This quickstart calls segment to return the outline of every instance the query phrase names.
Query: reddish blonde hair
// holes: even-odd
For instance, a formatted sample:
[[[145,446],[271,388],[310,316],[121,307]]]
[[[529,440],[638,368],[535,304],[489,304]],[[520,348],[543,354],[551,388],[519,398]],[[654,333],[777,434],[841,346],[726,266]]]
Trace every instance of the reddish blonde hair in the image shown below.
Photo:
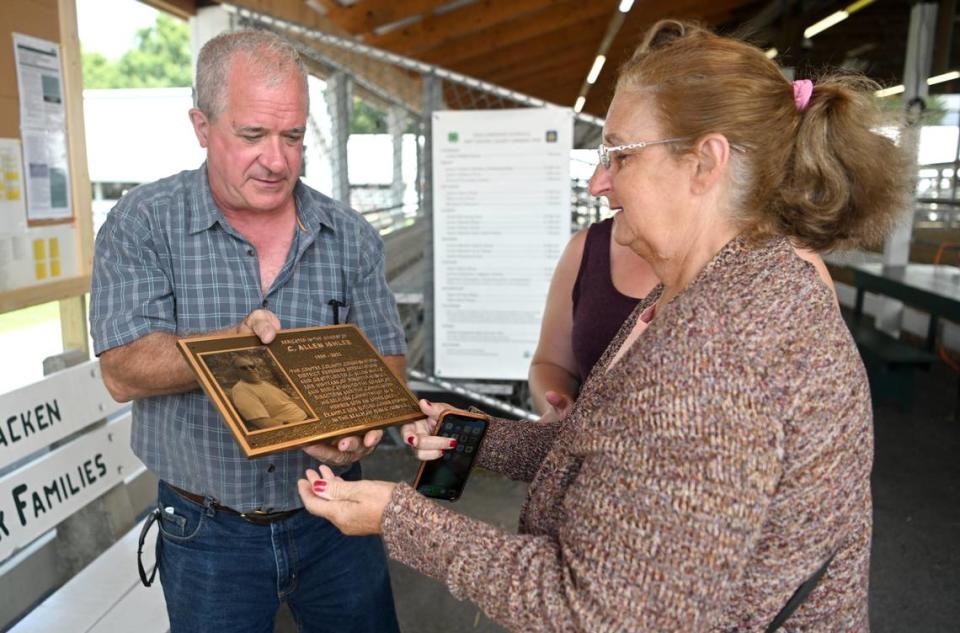
[[[621,68],[616,91],[649,91],[653,97],[665,136],[698,139],[709,133],[722,133],[732,145],[746,150],[732,153],[734,211],[747,229],[759,235],[784,235],[798,245],[820,251],[879,242],[906,207],[906,160],[894,142],[877,132],[880,118],[872,93],[876,86],[864,77],[850,74],[826,75],[817,79],[808,105],[802,112],[795,103],[792,84],[760,49],[732,38],[719,36],[695,24],[665,19],[654,25],[630,60]]]

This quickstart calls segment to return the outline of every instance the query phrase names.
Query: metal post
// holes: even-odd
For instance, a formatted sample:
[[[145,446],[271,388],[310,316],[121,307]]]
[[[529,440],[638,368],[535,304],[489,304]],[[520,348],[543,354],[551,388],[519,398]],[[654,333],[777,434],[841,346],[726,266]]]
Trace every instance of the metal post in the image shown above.
[[[395,106],[390,106],[387,113],[388,130],[392,138],[393,160],[393,173],[391,185],[391,205],[401,205],[404,200],[403,159],[403,137],[406,119],[404,111]]]
[[[331,197],[350,206],[350,188],[347,158],[347,143],[350,131],[350,123],[352,111],[352,103],[349,76],[341,72],[337,72],[328,79],[325,96],[332,124],[332,145],[330,157],[331,164],[332,184]]]
[[[419,173],[420,180],[418,184],[422,194],[421,214],[427,236],[424,254],[424,281],[423,302],[425,338],[424,351],[424,369],[427,374],[434,375],[435,353],[434,311],[435,307],[434,288],[433,182],[432,157],[432,147],[433,135],[432,128],[434,111],[443,108],[442,81],[433,73],[423,75],[422,90],[422,116],[424,135],[424,145],[422,159],[422,167]]]
[[[195,16],[190,18],[189,22],[191,33],[191,48],[193,67],[195,68],[198,55],[200,50],[205,43],[220,33],[231,30],[233,15],[220,6],[208,6],[197,9]]]
[[[912,159],[909,169],[914,182],[917,174],[917,158],[922,122],[919,103],[928,96],[927,79],[930,71],[936,25],[937,4],[931,3],[917,3],[911,11],[903,84],[906,89],[903,96],[906,107],[905,120],[901,133],[901,145]],[[884,265],[902,266],[908,263],[914,216],[914,190],[907,198],[908,207],[900,223],[888,237],[884,245],[883,256]],[[876,324],[878,328],[895,335],[899,334],[903,308],[902,302],[883,298],[877,313]]]

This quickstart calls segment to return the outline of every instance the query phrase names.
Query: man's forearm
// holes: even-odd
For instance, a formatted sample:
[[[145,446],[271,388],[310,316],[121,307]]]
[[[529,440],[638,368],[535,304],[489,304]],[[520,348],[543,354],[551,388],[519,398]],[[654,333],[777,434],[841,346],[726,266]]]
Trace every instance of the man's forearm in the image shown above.
[[[176,345],[177,337],[171,333],[154,332],[123,346],[108,350],[101,355],[101,369],[105,384],[114,399],[121,402],[152,396],[179,393],[196,389],[198,385],[196,379]]]
[[[153,396],[180,393],[196,389],[198,385],[193,373],[177,348],[177,336],[163,332],[153,332],[123,346],[111,349],[101,354],[101,368],[105,384],[115,400],[121,402]],[[280,329],[279,319],[270,310],[258,309],[252,312],[237,325],[206,333],[210,335],[255,335],[264,343],[270,343]]]

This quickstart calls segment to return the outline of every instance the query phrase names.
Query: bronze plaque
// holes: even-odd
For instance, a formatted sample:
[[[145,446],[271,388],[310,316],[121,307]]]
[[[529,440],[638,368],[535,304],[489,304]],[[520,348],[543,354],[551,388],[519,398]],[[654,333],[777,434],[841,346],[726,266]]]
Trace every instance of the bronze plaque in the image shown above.
[[[281,330],[269,345],[262,344],[256,336],[202,336],[181,338],[178,345],[203,389],[217,407],[248,458],[423,418],[416,397],[390,370],[380,355],[355,325],[343,325]]]

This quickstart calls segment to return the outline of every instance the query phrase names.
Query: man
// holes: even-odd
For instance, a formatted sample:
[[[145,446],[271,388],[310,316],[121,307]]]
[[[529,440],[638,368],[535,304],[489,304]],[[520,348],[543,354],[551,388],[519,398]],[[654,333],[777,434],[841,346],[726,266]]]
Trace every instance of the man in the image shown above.
[[[239,32],[217,36],[202,48],[197,67],[197,107],[190,111],[191,122],[208,161],[201,167],[134,189],[114,208],[97,237],[90,323],[105,382],[115,399],[134,402],[133,449],[160,480],[158,498],[161,531],[159,567],[173,633],[189,631],[270,631],[279,602],[286,600],[303,631],[397,631],[382,542],[344,536],[330,524],[302,511],[296,480],[319,462],[340,467],[346,478],[360,478],[358,460],[371,452],[380,439],[380,431],[247,461],[174,345],[177,336],[204,333],[254,334],[268,344],[279,329],[331,324],[339,313],[362,328],[396,373],[403,375],[405,345],[396,306],[384,280],[382,244],[376,231],[354,212],[299,182],[308,101],[305,70],[295,50],[271,33]]]
[[[230,391],[230,397],[239,413],[250,430],[264,429],[305,420],[308,416],[304,410],[294,402],[286,392],[270,382],[263,380],[260,372],[258,359],[248,354],[237,354],[233,359],[233,366],[237,381]]]

